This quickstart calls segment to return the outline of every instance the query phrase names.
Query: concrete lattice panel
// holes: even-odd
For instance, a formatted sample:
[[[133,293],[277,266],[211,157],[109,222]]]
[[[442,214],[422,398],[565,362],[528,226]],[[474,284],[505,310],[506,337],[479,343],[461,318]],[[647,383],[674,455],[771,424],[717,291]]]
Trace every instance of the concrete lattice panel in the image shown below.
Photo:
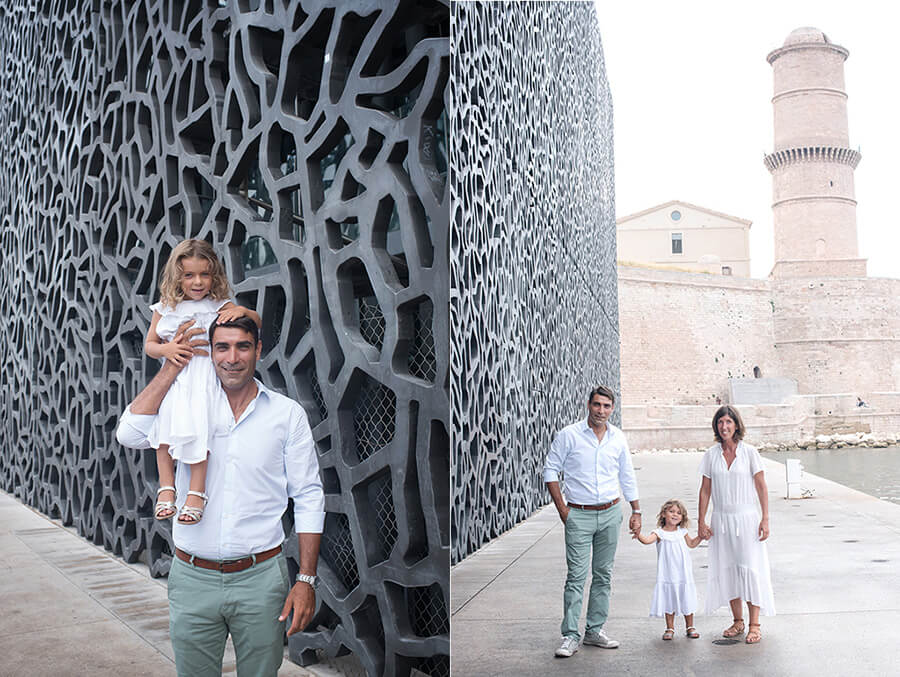
[[[549,500],[540,473],[554,431],[586,413],[587,393],[600,382],[619,390],[619,358],[613,176],[612,106],[593,3],[586,2],[484,3],[459,2],[452,5],[451,134],[451,408],[453,560],[457,561],[525,518]]]
[[[263,316],[261,380],[301,402],[309,414],[320,460],[328,510],[320,563],[322,605],[311,633],[290,639],[292,657],[303,661],[352,650],[370,674],[448,674],[449,481],[447,93],[449,70],[449,8],[439,0],[371,0],[364,2],[316,0],[23,0],[0,7],[0,412],[0,482],[5,490],[131,562],[145,558],[155,576],[167,573],[172,551],[170,524],[151,517],[157,481],[154,454],[123,449],[113,439],[118,416],[158,367],[141,352],[160,271],[172,246],[185,237],[205,238],[215,243],[241,301]],[[288,552],[296,559],[296,537],[288,537]]]

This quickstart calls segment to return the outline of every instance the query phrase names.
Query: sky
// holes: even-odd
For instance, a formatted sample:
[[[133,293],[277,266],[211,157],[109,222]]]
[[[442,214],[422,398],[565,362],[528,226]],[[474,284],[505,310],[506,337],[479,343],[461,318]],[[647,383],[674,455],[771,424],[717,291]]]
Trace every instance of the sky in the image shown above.
[[[811,26],[821,29],[831,42],[850,50],[845,69],[850,147],[860,151],[863,157],[855,172],[859,256],[867,259],[870,277],[900,278],[900,210],[896,199],[900,169],[900,88],[897,77],[900,57],[892,5],[865,0],[854,2],[791,0],[738,3],[691,0],[687,2],[595,0],[614,112],[617,219],[670,200],[680,200],[752,221],[750,232],[751,277],[766,278],[773,266],[771,177],[762,160],[773,149],[772,68],[765,59],[796,27]]]

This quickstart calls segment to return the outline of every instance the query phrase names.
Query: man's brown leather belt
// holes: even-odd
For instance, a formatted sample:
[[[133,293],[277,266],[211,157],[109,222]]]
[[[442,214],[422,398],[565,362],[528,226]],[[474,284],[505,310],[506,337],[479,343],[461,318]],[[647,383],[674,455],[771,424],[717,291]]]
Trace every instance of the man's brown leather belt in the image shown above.
[[[605,510],[611,507],[619,502],[620,498],[617,498],[611,502],[603,504],[595,505],[584,505],[572,503],[570,502],[566,504],[570,507],[587,510],[591,510],[600,511]]]
[[[175,554],[179,559],[200,568],[218,571],[225,573],[232,573],[242,571],[247,569],[255,564],[268,560],[281,552],[282,545],[253,555],[237,559],[220,561],[209,560],[190,555],[176,546]]]

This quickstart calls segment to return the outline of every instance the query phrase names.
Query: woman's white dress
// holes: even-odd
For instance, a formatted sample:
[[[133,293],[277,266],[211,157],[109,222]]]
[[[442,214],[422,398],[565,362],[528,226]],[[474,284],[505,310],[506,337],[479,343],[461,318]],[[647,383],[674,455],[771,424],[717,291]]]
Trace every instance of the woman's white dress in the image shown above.
[[[760,607],[762,615],[775,615],[775,609],[766,541],[759,541],[758,531],[760,520],[759,502],[753,476],[763,469],[762,460],[756,448],[741,441],[737,445],[736,456],[729,470],[719,443],[707,450],[700,467],[700,474],[711,479],[712,516],[709,523],[713,534],[709,541],[708,574],[706,613],[711,613],[718,608],[727,605],[731,599],[739,598]]]
[[[666,531],[662,528],[658,528],[653,531],[658,537],[656,544],[658,557],[657,564],[657,582],[654,589],[650,612],[650,616],[662,616],[666,613],[680,615],[694,614],[697,606],[697,593],[693,575],[691,554],[685,540],[687,530],[681,526],[674,531]]]
[[[206,459],[212,437],[222,432],[227,424],[223,419],[222,408],[225,398],[209,356],[195,355],[179,373],[160,406],[156,422],[149,436],[151,446],[155,448],[162,444],[170,445],[169,452],[175,459],[190,464],[201,462]],[[157,335],[163,340],[171,341],[180,325],[189,319],[195,320],[195,326],[207,330],[217,319],[219,310],[228,300],[213,300],[205,298],[197,301],[187,300],[178,303],[174,309],[159,303],[152,305],[151,309],[161,315],[156,328]]]

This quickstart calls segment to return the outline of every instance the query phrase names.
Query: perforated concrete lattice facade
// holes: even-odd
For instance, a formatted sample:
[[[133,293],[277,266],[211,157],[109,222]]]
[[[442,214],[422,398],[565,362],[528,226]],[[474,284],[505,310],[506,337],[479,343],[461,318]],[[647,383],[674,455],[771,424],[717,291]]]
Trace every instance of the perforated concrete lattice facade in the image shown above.
[[[549,500],[540,472],[554,431],[586,414],[587,394],[601,382],[619,391],[618,317],[614,219],[612,105],[593,3],[458,3],[452,6],[451,234],[451,409],[453,461],[453,558],[457,561],[516,524]]]
[[[161,269],[173,245],[188,236],[209,239],[223,258],[240,302],[263,315],[261,380],[301,402],[310,416],[320,461],[328,511],[320,561],[322,604],[312,632],[290,639],[291,656],[302,661],[352,650],[369,674],[448,674],[449,488],[447,91],[449,68],[449,3],[436,0],[303,1],[291,0],[23,0],[0,7],[0,411],[0,483],[5,490],[131,562],[145,557],[155,575],[166,574],[171,560],[170,525],[151,517],[157,483],[154,454],[120,448],[113,438],[118,416],[158,368],[141,352]],[[296,559],[296,537],[286,539],[289,554]]]

